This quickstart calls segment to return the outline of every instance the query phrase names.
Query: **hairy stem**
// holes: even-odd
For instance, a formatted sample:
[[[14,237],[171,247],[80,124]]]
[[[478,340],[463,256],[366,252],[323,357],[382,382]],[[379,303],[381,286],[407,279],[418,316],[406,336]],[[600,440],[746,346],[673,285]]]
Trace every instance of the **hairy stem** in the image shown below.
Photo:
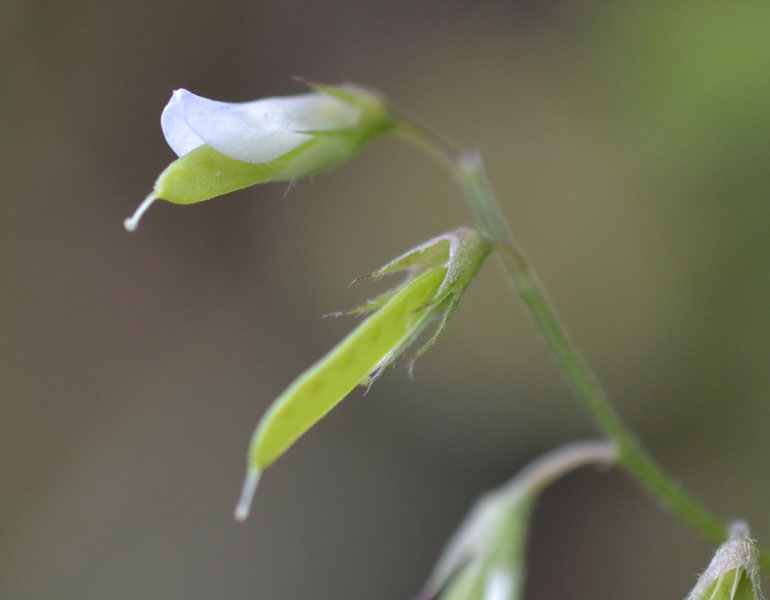
[[[461,152],[437,135],[410,121],[403,119],[397,132],[439,159],[448,169],[463,190],[470,207],[484,233],[499,252],[504,272],[529,310],[537,327],[573,390],[586,407],[600,429],[616,445],[619,465],[625,468],[632,476],[685,521],[689,523],[711,541],[721,543],[727,536],[727,526],[682,489],[654,460],[636,439],[617,414],[594,375],[569,338],[534,271],[516,243],[500,210],[478,152]],[[762,557],[763,566],[770,567],[770,559]]]

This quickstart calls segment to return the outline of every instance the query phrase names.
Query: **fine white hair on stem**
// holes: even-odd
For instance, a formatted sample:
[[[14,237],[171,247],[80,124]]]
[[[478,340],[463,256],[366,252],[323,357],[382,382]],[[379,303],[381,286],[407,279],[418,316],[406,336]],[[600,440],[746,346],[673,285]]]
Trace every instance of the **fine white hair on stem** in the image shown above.
[[[124,228],[129,232],[135,232],[138,226],[140,220],[143,215],[154,202],[158,198],[153,194],[149,194],[135,211],[132,216],[124,220]]]

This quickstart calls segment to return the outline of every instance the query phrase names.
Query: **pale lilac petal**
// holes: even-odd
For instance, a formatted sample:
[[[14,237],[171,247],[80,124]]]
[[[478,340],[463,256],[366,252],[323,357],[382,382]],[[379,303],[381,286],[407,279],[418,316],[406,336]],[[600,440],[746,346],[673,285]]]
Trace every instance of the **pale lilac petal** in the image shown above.
[[[301,131],[338,129],[355,125],[358,119],[357,109],[331,96],[320,93],[311,93],[297,96],[269,98],[245,103],[227,103],[205,99],[181,88],[175,91],[161,117],[161,124],[168,143],[180,157],[205,143],[229,157],[251,163],[267,162],[285,154],[312,138]]]
[[[171,98],[163,110],[161,117],[161,126],[167,142],[174,152],[180,157],[200,146],[204,144],[203,140],[195,134],[185,120],[183,114],[183,106],[180,98],[188,91],[179,89],[174,91]]]

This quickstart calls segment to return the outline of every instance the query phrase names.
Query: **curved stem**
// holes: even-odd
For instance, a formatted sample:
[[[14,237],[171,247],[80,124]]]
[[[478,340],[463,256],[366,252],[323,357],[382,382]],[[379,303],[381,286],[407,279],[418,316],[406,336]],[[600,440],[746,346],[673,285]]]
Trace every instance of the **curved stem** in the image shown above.
[[[452,580],[463,577],[462,572],[476,571],[476,576],[481,576],[488,567],[486,588],[496,570],[488,561],[499,549],[501,542],[506,544],[507,566],[501,571],[510,574],[510,587],[504,595],[487,594],[483,597],[522,598],[525,575],[524,553],[529,529],[527,522],[536,499],[546,488],[568,473],[583,466],[596,465],[607,467],[614,465],[618,458],[615,444],[609,440],[574,442],[553,450],[531,462],[505,484],[482,495],[451,537],[417,600],[434,600],[440,597],[455,597]]]
[[[682,489],[654,460],[634,437],[614,409],[594,375],[571,341],[549,301],[544,289],[524,255],[518,247],[500,210],[478,152],[461,152],[435,134],[404,118],[396,131],[403,137],[434,155],[446,166],[462,188],[471,209],[485,234],[499,252],[504,272],[529,310],[539,330],[567,380],[602,432],[615,443],[619,457],[618,464],[624,468],[656,497],[662,501],[675,513],[712,541],[720,543],[727,537],[727,526]],[[770,560],[763,557],[762,564],[770,568]]]

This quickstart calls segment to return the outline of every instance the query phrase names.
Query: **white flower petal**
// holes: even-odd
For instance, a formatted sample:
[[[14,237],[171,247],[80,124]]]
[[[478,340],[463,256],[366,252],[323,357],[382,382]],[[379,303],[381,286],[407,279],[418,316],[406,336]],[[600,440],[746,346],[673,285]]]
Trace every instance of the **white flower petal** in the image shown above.
[[[174,92],[161,117],[161,123],[167,142],[180,157],[205,143],[228,157],[251,163],[267,162],[284,155],[313,137],[299,131],[328,130],[355,126],[359,116],[358,110],[338,99],[322,93],[311,93],[297,96],[268,98],[246,103],[226,103],[203,98],[183,89]]]
[[[175,90],[171,98],[165,107],[161,116],[161,126],[167,142],[174,152],[180,157],[188,153],[198,147],[204,144],[203,140],[195,134],[186,122],[183,115],[181,98],[184,93],[189,93],[185,90]]]

